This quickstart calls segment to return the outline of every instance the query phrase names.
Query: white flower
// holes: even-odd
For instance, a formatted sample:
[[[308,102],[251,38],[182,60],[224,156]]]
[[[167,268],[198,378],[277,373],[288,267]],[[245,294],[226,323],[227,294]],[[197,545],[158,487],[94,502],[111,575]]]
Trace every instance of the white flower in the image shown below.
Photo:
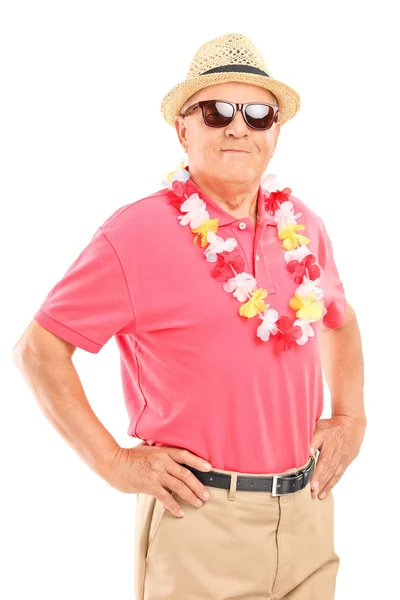
[[[296,343],[299,345],[303,345],[307,342],[309,337],[314,337],[315,333],[313,329],[308,320],[304,320],[296,319],[293,324],[295,326],[297,325],[301,327],[302,331],[302,335],[300,338],[296,339]]]
[[[275,335],[278,330],[276,323],[279,317],[279,313],[275,309],[267,308],[263,316],[260,316],[262,322],[257,328],[257,336],[263,341],[268,341],[271,334]]]
[[[200,199],[197,193],[193,193],[192,195],[183,202],[180,208],[181,212],[186,212],[187,214],[183,216],[178,216],[181,225],[187,225],[189,222],[192,229],[199,227],[202,224],[209,219],[209,214],[206,209],[206,205],[204,201]]]
[[[273,174],[269,174],[267,175],[263,175],[260,182],[261,186],[269,193],[274,192],[281,188],[281,184],[279,182]]]
[[[250,274],[244,272],[238,274],[223,284],[223,289],[228,292],[233,292],[233,296],[237,298],[241,303],[247,300],[249,294],[256,289],[257,285],[255,278]]]
[[[310,294],[316,294],[316,300],[320,300],[323,296],[323,290],[316,285],[320,282],[320,277],[315,280],[311,280],[305,275],[304,275],[302,284],[301,284],[296,288],[295,293],[300,295],[306,298]]]
[[[286,251],[284,254],[284,258],[287,263],[291,261],[292,260],[298,260],[300,263],[304,257],[311,253],[307,246],[305,245],[300,245],[299,247],[293,250]]]
[[[274,219],[278,224],[278,228],[283,229],[289,224],[295,224],[297,223],[296,219],[303,214],[301,212],[294,215],[293,210],[293,203],[288,200],[283,202],[280,206],[280,208],[275,211]]]
[[[207,240],[209,244],[205,251],[206,259],[209,262],[217,262],[217,254],[224,251],[231,252],[237,245],[237,241],[233,238],[228,238],[225,240],[219,236],[218,236],[212,231],[208,229],[207,236]]]
[[[161,185],[164,187],[170,189],[168,190],[172,190],[172,182],[167,180],[165,177],[163,180],[162,178]]]

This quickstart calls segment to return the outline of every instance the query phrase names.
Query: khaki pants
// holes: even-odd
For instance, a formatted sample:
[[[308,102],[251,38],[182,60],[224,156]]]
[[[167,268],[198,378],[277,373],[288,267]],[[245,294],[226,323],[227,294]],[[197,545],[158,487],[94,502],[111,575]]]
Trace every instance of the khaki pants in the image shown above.
[[[235,479],[231,491],[209,486],[211,498],[198,509],[177,495],[173,495],[184,511],[184,518],[175,517],[153,495],[137,494],[135,541],[135,584],[136,600],[299,600],[330,600],[334,598],[336,578],[339,566],[339,557],[334,549],[334,502],[332,491],[323,499],[311,496],[310,482],[302,490],[282,496],[272,496],[271,492],[256,492],[236,490]],[[221,473],[250,475],[254,474],[212,469]],[[291,473],[306,465],[285,471]]]

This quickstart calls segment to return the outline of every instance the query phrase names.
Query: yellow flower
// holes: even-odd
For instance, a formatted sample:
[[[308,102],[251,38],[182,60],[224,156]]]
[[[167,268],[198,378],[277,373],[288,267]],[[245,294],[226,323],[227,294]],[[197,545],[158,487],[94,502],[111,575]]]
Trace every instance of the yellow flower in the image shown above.
[[[206,246],[208,242],[207,237],[208,231],[210,230],[216,233],[218,229],[218,218],[214,219],[210,219],[206,220],[203,224],[196,228],[191,230],[192,232],[197,234],[194,239],[194,243],[196,244],[198,236],[201,235],[201,247]]]
[[[289,224],[284,228],[278,230],[278,235],[279,239],[284,240],[282,246],[287,250],[292,250],[296,249],[299,245],[306,245],[310,243],[310,239],[300,234],[294,233],[298,230],[302,230],[306,228],[304,224]]]
[[[288,303],[290,307],[296,310],[296,317],[299,319],[308,319],[317,320],[321,319],[323,312],[323,301],[316,301],[316,294],[310,294],[305,298],[299,294],[295,294]]]
[[[165,179],[170,182],[171,182],[174,175],[184,170],[185,166],[184,161],[182,160],[178,168],[178,169],[167,174]]]
[[[240,306],[239,311],[240,315],[247,318],[251,318],[255,316],[260,312],[264,312],[266,309],[266,305],[263,299],[268,295],[268,291],[262,288],[258,288],[252,293],[252,297],[245,303]]]

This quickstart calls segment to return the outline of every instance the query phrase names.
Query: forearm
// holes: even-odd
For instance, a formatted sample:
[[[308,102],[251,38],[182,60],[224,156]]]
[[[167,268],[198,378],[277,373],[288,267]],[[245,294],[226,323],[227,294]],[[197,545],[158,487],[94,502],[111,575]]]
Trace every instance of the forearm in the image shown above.
[[[57,431],[89,467],[105,480],[110,467],[110,462],[115,455],[119,447],[116,441],[99,420],[91,408],[87,399],[81,382],[72,360],[66,358],[49,360],[48,358],[41,360],[37,357],[23,357],[16,363],[43,413]]]
[[[323,331],[320,337],[321,356],[324,373],[331,395],[332,416],[339,415],[349,416],[361,423],[366,422],[366,418],[364,406],[364,368],[361,338],[356,316],[355,315],[343,326],[337,329]]]

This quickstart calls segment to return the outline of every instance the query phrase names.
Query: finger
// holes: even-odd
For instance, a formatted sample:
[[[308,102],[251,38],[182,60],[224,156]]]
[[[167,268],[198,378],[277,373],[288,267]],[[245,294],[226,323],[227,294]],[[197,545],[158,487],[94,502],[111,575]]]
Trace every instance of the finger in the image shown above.
[[[322,429],[317,427],[313,433],[312,440],[310,446],[310,455],[314,455],[315,453],[322,444],[324,440],[324,436],[325,430]]]
[[[319,491],[319,483],[324,477],[328,467],[331,463],[332,457],[334,450],[332,443],[330,445],[325,441],[320,449],[320,452],[313,475],[311,482],[311,489],[313,497],[317,495]]]
[[[169,481],[175,478],[173,482],[174,487],[171,487],[169,483],[167,485],[180,496],[195,506],[200,506],[203,504],[203,500],[208,500],[210,496],[210,491],[203,484],[190,470],[170,459],[166,464],[166,468],[168,472],[172,477]],[[162,483],[164,484],[164,479]]]
[[[318,497],[320,497],[326,486],[335,474],[340,463],[340,459],[341,455],[338,448],[332,455],[330,464],[326,466],[326,470],[323,476],[319,478]]]
[[[341,448],[336,445],[332,454],[330,461],[330,463],[326,465],[326,469],[323,475],[319,479],[318,496],[323,492],[325,487],[335,474],[340,463],[342,454],[341,452]]]
[[[170,475],[164,475],[162,479],[161,484],[166,488],[172,492],[173,496],[173,500],[175,501],[175,497],[179,496],[181,498],[197,508],[203,505],[204,502],[200,499],[184,484],[182,480],[176,478]]]
[[[202,471],[209,471],[212,467],[210,463],[196,455],[192,453],[186,449],[164,447],[164,449],[175,462],[188,465]]]
[[[160,501],[166,509],[170,511],[174,516],[179,517],[183,517],[184,513],[179,504],[174,498],[172,494],[168,490],[162,487],[157,491],[151,494]]]
[[[332,489],[338,482],[341,478],[347,467],[343,462],[340,462],[338,467],[335,473],[330,480],[325,486],[323,490],[319,495],[319,497],[321,500],[325,498],[329,493]]]

